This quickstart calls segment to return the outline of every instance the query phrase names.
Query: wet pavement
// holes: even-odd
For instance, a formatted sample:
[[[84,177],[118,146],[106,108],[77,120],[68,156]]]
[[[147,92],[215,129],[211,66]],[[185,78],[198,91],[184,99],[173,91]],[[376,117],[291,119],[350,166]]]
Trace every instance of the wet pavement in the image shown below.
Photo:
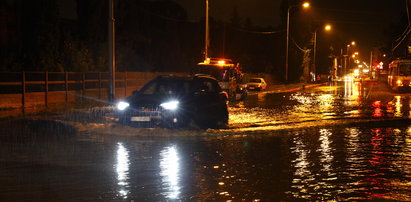
[[[0,140],[0,201],[215,201],[262,201],[331,200],[342,201],[355,200],[411,201],[411,149],[410,94],[399,94],[388,91],[380,82],[346,82],[319,86],[291,92],[286,89],[267,92],[252,93],[246,102],[230,103],[230,125],[228,129],[213,130],[146,128],[136,128],[119,125],[104,117],[104,110],[96,109],[71,111],[65,114],[37,117],[30,119],[13,119],[0,122],[1,133]]]

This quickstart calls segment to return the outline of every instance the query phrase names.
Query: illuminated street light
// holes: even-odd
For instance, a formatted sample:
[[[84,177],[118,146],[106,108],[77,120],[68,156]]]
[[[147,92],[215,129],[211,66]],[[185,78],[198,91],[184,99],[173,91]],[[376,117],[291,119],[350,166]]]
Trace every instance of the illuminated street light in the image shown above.
[[[327,31],[330,31],[331,29],[331,25],[327,24],[325,27],[326,32]]]
[[[286,41],[286,46],[285,69],[285,80],[288,81],[288,72],[289,66],[288,62],[289,54],[289,34],[290,14],[290,10],[293,8],[301,6],[299,5],[292,5],[294,6],[289,6],[287,10],[287,18]],[[309,8],[310,6],[311,5],[307,2],[305,2],[302,4],[303,8]]]

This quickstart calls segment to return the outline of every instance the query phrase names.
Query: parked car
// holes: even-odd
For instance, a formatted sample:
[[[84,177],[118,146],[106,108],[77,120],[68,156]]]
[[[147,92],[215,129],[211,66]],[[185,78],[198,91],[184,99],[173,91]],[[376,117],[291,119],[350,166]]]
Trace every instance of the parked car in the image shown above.
[[[165,127],[170,128],[196,126],[202,128],[218,128],[227,126],[228,120],[227,100],[228,96],[226,92],[223,92],[216,79],[209,76],[201,75],[183,77],[181,76],[160,76],[150,81],[138,91],[133,92],[133,95],[117,103],[116,115],[120,123],[129,125],[157,127]]]
[[[267,86],[267,84],[263,78],[250,78],[250,79],[247,83],[246,85],[248,90],[265,90]]]

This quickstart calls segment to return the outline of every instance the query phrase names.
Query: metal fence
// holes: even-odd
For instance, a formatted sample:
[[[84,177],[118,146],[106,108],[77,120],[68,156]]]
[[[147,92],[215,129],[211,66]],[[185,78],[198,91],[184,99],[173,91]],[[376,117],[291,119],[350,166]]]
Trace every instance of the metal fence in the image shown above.
[[[47,106],[49,103],[68,102],[87,99],[107,100],[109,83],[109,73],[105,72],[0,72],[0,108],[26,107],[36,105],[43,105]],[[117,99],[130,95],[132,91],[137,90],[148,81],[159,75],[170,74],[181,74],[183,73],[157,72],[116,72],[115,89],[116,100]]]

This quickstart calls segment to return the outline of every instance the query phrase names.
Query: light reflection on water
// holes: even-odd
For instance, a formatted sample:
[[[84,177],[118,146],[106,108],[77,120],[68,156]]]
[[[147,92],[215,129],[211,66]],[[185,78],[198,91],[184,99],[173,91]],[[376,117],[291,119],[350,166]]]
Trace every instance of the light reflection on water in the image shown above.
[[[401,111],[403,104],[402,106],[401,100],[401,96],[395,96],[395,109],[394,116],[397,117],[401,117],[403,116],[402,111],[402,109]]]
[[[296,191],[290,193],[294,196],[292,197],[301,198],[308,198],[309,196],[308,191],[309,193],[309,188],[310,184],[314,181],[313,175],[309,168],[311,162],[308,160],[310,152],[305,143],[297,133],[293,140],[294,147],[291,147],[291,152],[296,155],[296,159],[292,160],[292,164],[291,167],[295,168],[294,175],[292,182],[291,188],[295,189]]]
[[[411,173],[411,158],[409,154],[411,150],[411,138],[410,133],[411,127],[403,130],[396,128],[374,128],[367,131],[361,130],[357,128],[350,128],[345,131],[345,140],[339,143],[333,142],[341,132],[330,129],[319,129],[318,132],[319,137],[318,142],[310,141],[306,134],[295,134],[293,137],[293,147],[290,148],[295,157],[291,165],[291,169],[294,170],[291,188],[287,193],[294,198],[313,200],[366,200],[375,199],[409,201],[411,200],[411,196],[408,194],[411,189],[410,185]],[[345,156],[345,162],[340,158]]]
[[[344,83],[344,105],[354,107],[356,107],[360,105],[362,100],[363,92],[362,83],[358,82],[355,82],[348,80],[347,79]]]
[[[165,194],[167,198],[172,199],[176,199],[179,197],[180,191],[181,188],[179,183],[180,179],[180,159],[178,151],[176,146],[174,144],[173,146],[165,147],[160,153],[160,167],[161,171],[160,174],[162,177],[163,185],[166,190],[164,194]]]
[[[251,95],[247,101],[241,103],[230,107],[230,127],[242,131],[264,130],[287,129],[291,124],[294,128],[303,127],[319,126],[333,123],[346,123],[350,121],[358,121],[357,117],[364,120],[379,120],[382,118],[411,118],[411,100],[408,94],[400,95],[396,95],[392,101],[384,100],[372,100],[368,98],[372,87],[367,86],[360,82],[345,81],[342,86],[325,86],[312,91],[308,90],[300,92],[288,93],[267,93],[263,92],[256,95]],[[373,96],[379,98],[378,96]]]
[[[116,161],[115,167],[117,175],[118,186],[119,188],[118,192],[120,196],[121,197],[126,199],[129,193],[128,187],[129,185],[129,168],[130,164],[129,159],[129,155],[128,150],[124,147],[122,143],[117,143],[117,153],[116,157],[117,163]]]
[[[294,197],[311,200],[319,196],[323,197],[325,199],[329,197],[334,197],[338,192],[336,191],[338,187],[335,183],[337,179],[337,175],[333,166],[335,149],[332,146],[333,142],[331,138],[332,134],[331,129],[319,129],[318,149],[311,150],[312,147],[305,142],[306,140],[301,138],[301,134],[295,134],[293,142],[296,146],[291,148],[291,152],[296,155],[296,159],[291,162],[295,163],[290,167],[295,168],[294,176],[291,187],[293,191],[287,192]],[[313,158],[318,153],[318,159],[314,163]]]
[[[411,118],[411,97],[396,95],[392,101],[388,102],[387,109],[387,113],[392,114],[393,117],[399,118],[406,117]]]
[[[254,135],[235,135],[219,136],[211,131],[209,136],[171,137],[164,138],[154,137],[132,137],[122,138],[95,134],[86,138],[83,134],[67,139],[38,139],[24,140],[4,139],[0,143],[0,188],[3,201],[22,201],[28,198],[37,201],[122,201],[254,201],[293,201],[297,200],[322,201],[375,200],[373,199],[410,201],[411,181],[411,124],[402,123],[375,127],[367,124],[345,128],[341,126],[307,128],[299,130],[266,133],[262,132]],[[165,131],[153,129],[154,133]],[[134,132],[144,132],[138,129]]]

